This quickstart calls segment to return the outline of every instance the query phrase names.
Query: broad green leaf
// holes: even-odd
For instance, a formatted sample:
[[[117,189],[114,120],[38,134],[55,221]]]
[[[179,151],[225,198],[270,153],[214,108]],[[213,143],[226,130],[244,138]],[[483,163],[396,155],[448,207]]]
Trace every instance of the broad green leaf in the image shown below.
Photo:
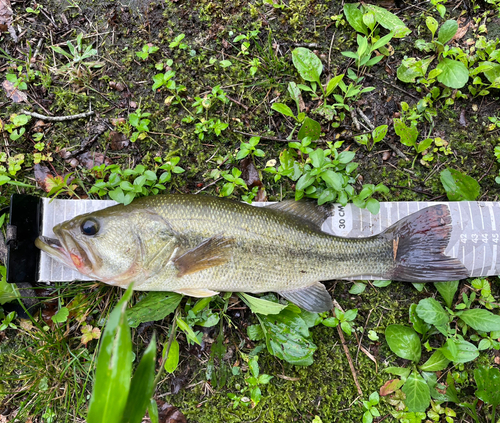
[[[128,327],[125,311],[128,301],[132,294],[132,286],[130,286],[109,316],[107,324],[101,337],[101,345],[97,360],[93,390],[89,405],[89,410],[87,418],[87,423],[100,423],[119,422],[122,418],[130,388],[130,380],[132,369],[132,346],[129,325]]]
[[[476,346],[469,342],[468,341],[449,338],[445,344],[445,346],[441,347],[440,350],[446,358],[455,363],[464,363],[472,361],[479,356],[479,352]]]
[[[397,355],[402,358],[410,360],[414,362],[419,362],[421,355],[421,348],[420,339],[415,331],[411,328],[406,326],[394,324],[387,327],[385,334],[386,340],[391,350]]]
[[[481,67],[483,65],[487,65],[488,69],[483,71],[484,74],[490,83],[493,84],[500,76],[500,64],[488,61],[486,61],[480,63]]]
[[[367,285],[365,283],[357,281],[355,281],[351,287],[348,292],[353,295],[358,295],[362,293],[366,290]]]
[[[154,391],[156,346],[156,336],[154,333],[152,339],[145,351],[141,360],[133,376],[130,386],[130,390],[123,415],[122,423],[141,423]]]
[[[406,126],[402,119],[396,118],[394,120],[393,118],[394,126],[395,133],[400,136],[401,143],[407,146],[413,146],[414,148],[419,132],[415,125]]]
[[[182,298],[181,294],[166,292],[149,292],[147,296],[130,309],[127,309],[127,317],[129,326],[134,328],[145,322],[161,320],[175,311]]]
[[[382,125],[375,128],[372,133],[373,142],[375,143],[379,142],[384,139],[385,135],[386,136],[388,129],[388,125]]]
[[[446,325],[449,321],[449,315],[439,302],[433,298],[427,298],[420,301],[416,308],[416,312],[419,317],[427,323],[437,326],[441,326]]]
[[[367,26],[363,23],[363,14],[358,7],[359,3],[345,3],[344,6],[344,13],[349,24],[358,32],[368,35],[368,30]]]
[[[446,20],[441,26],[438,33],[438,41],[444,45],[452,39],[456,33],[458,29],[458,25],[457,21],[453,20]]]
[[[447,86],[454,89],[458,89],[464,87],[468,81],[469,77],[469,73],[467,68],[462,62],[447,58],[445,58],[440,61],[436,67],[436,69],[443,71],[437,77],[438,81]]]
[[[307,81],[318,82],[316,83],[320,84],[320,76],[322,72],[323,68],[321,61],[311,50],[302,47],[298,47],[292,51],[292,58],[294,65],[297,69],[302,78]]]
[[[343,78],[345,74],[341,74],[336,76],[331,79],[330,80],[327,85],[326,92],[325,91],[326,96],[329,96],[338,85]]]
[[[440,179],[447,194],[448,199],[451,201],[473,201],[480,195],[480,188],[479,184],[475,179],[456,170],[451,168],[447,168],[441,172]]]
[[[252,312],[262,314],[262,315],[277,314],[288,306],[275,302],[266,300],[266,299],[254,297],[245,293],[238,293],[238,296],[251,308]]]
[[[340,173],[332,171],[333,170],[327,170],[321,174],[321,178],[328,184],[326,185],[337,191],[341,191],[343,188],[343,177]]]
[[[432,139],[434,138],[427,138],[419,143],[418,144],[416,149],[417,153],[421,153],[423,152],[431,146],[434,140]]]
[[[474,376],[477,386],[476,397],[494,407],[500,406],[500,372],[498,368],[489,368],[481,367],[474,370]]]
[[[371,214],[376,215],[379,213],[380,209],[380,205],[379,201],[374,198],[370,198],[366,200],[366,206],[365,204],[366,209],[370,211]]]
[[[152,398],[148,406],[148,412],[151,422],[152,423],[159,423],[159,418],[158,407],[156,402],[157,401]]]
[[[306,366],[312,364],[313,360],[312,356],[317,347],[311,340],[307,324],[303,320],[300,315],[284,308],[279,314],[268,316],[257,314],[265,335],[267,348],[271,354],[294,365],[301,365]]]
[[[418,315],[416,311],[417,304],[411,304],[409,311],[409,317],[415,331],[423,335],[424,335],[430,330],[431,326],[431,325],[423,321]]]
[[[247,334],[250,340],[255,341],[259,341],[265,338],[264,331],[263,333],[262,327],[259,323],[254,325],[249,325],[247,328]]]
[[[420,370],[425,371],[438,371],[443,370],[447,367],[450,362],[443,354],[440,350],[436,350],[426,362],[419,367]]]
[[[428,28],[431,32],[432,34],[432,36],[433,38],[438,28],[438,22],[432,16],[428,16],[426,19],[426,24]]]
[[[164,365],[165,370],[169,373],[172,373],[177,369],[179,361],[179,344],[176,338],[174,338],[170,346],[170,347],[167,358]],[[162,353],[164,353],[165,355],[166,350]],[[165,349],[166,349],[166,345],[165,344]]]
[[[363,3],[363,7],[368,10],[374,12],[377,22],[383,27],[394,33],[394,38],[402,38],[411,33],[411,30],[406,26],[402,20],[395,15],[384,8],[377,6],[371,4]]]
[[[296,187],[296,191],[302,191],[306,189],[308,187],[314,182],[315,178],[308,173],[307,173],[300,177],[300,178],[297,182]]]
[[[409,375],[411,371],[412,370],[408,368],[396,367],[389,367],[383,370],[385,371],[385,372],[399,376],[404,380],[406,380]]]
[[[321,168],[325,161],[325,152],[323,149],[319,148],[309,153],[309,157],[314,168]]]
[[[414,370],[409,376],[402,388],[402,390],[406,396],[405,404],[407,405],[409,412],[424,412],[429,407],[431,398],[430,395],[430,391],[429,387],[421,375]]]
[[[443,298],[448,308],[451,308],[452,306],[453,299],[458,288],[459,281],[451,281],[447,282],[436,282],[434,285]]]
[[[407,83],[414,83],[417,77],[424,77],[427,72],[428,67],[434,58],[434,56],[426,59],[418,60],[412,57],[404,59],[400,65],[397,70],[397,76],[400,81]]]
[[[306,117],[299,131],[298,135],[298,139],[302,141],[305,137],[309,137],[313,141],[318,140],[321,134],[321,125],[316,121],[308,117]]]
[[[286,116],[288,116],[294,118],[295,118],[295,116],[290,108],[286,105],[282,103],[273,103],[271,107],[271,109],[272,109]]]
[[[500,316],[489,311],[484,309],[479,309],[470,309],[466,310],[461,313],[460,318],[468,325],[474,329],[480,331],[488,332],[495,331],[500,329]]]
[[[65,323],[69,315],[69,311],[67,307],[61,307],[57,312],[56,314],[51,317],[53,318],[51,318],[54,323]]]

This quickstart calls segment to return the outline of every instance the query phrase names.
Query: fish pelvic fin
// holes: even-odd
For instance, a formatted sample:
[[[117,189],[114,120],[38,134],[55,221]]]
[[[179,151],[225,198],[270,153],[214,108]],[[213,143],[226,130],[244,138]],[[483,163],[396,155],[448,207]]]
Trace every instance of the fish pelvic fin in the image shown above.
[[[177,277],[180,277],[216,266],[219,266],[228,262],[231,257],[231,248],[235,242],[234,238],[228,238],[221,235],[216,235],[205,240],[195,247],[185,252],[178,257],[172,260],[173,264],[178,270]]]
[[[399,221],[380,235],[392,240],[394,263],[395,265],[391,273],[384,276],[389,279],[408,282],[423,282],[430,281],[435,282],[457,280],[468,277],[468,272],[460,260],[445,255],[444,252],[448,245],[452,229],[450,212],[448,206],[440,204],[423,209]]]
[[[323,284],[319,282],[316,282],[311,285],[303,288],[293,290],[281,291],[277,291],[281,296],[305,310],[312,312],[323,312],[331,310],[333,306],[332,300],[330,295]]]
[[[210,297],[218,294],[220,292],[209,290],[210,289],[198,288],[181,288],[183,289],[178,289],[173,292],[175,292],[180,294],[199,298]]]

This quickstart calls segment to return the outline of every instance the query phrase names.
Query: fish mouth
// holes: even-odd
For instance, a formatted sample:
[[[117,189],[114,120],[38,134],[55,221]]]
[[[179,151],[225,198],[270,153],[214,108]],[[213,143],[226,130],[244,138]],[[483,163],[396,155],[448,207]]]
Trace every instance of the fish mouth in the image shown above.
[[[61,242],[57,239],[44,236],[39,236],[35,241],[36,247],[43,251],[53,258],[62,263],[70,267],[74,268],[75,266],[71,258],[69,253],[63,246]]]
[[[58,239],[51,238],[44,236],[39,236],[35,241],[35,245],[54,259],[71,268],[87,276],[92,270],[92,266],[87,254],[72,238],[69,234],[65,234],[60,227],[56,226],[54,232]]]

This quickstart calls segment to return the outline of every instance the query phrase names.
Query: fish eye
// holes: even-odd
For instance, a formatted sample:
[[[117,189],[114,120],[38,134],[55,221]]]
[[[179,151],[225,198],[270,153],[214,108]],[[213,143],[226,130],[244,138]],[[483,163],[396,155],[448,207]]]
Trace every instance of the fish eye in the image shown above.
[[[95,220],[91,219],[86,219],[81,225],[81,230],[82,234],[89,236],[91,236],[96,235],[99,230],[99,225]]]

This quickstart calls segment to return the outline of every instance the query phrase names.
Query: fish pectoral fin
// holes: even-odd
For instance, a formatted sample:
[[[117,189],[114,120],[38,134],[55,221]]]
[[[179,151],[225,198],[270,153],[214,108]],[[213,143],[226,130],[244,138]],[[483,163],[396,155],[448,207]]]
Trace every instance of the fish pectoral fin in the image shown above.
[[[235,242],[234,238],[228,238],[221,235],[216,235],[205,240],[195,247],[187,251],[172,261],[178,271],[177,277],[181,277],[185,275],[193,273],[227,263],[231,257],[231,248]]]
[[[180,294],[198,298],[209,297],[219,294],[219,292],[213,291],[208,289],[198,288],[182,288],[184,289],[180,289],[173,291]]]
[[[332,300],[330,295],[323,284],[319,282],[316,282],[311,285],[303,288],[293,290],[281,291],[277,292],[286,299],[292,302],[305,310],[312,312],[322,312],[331,310],[333,306]]]

